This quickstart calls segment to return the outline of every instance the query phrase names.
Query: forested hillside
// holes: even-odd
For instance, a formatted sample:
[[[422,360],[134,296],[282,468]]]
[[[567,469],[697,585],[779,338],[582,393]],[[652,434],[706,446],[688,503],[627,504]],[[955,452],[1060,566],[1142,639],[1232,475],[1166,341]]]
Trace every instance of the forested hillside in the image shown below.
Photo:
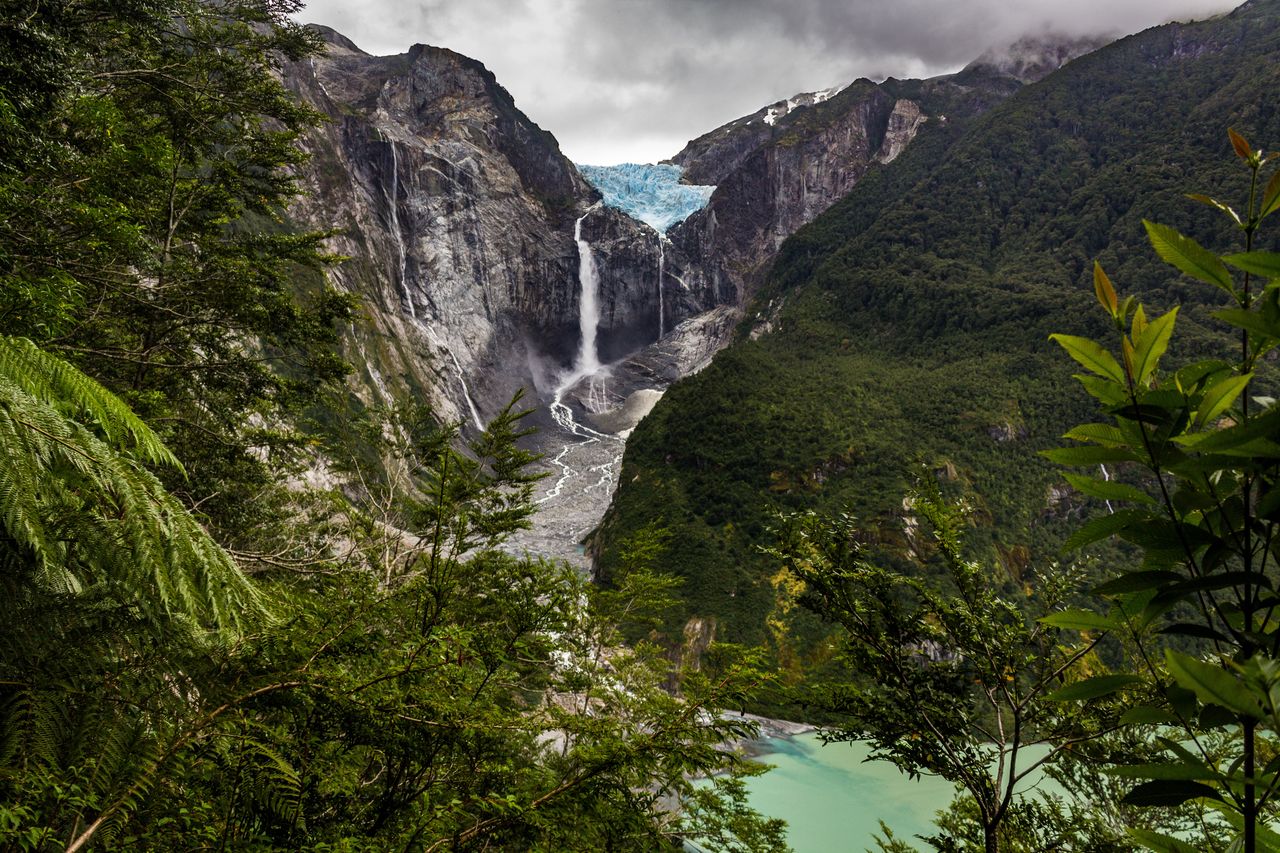
[[[788,665],[800,669],[822,657],[810,642],[824,630],[791,605],[791,591],[760,551],[777,511],[803,508],[853,512],[863,541],[875,542],[890,563],[913,549],[903,499],[919,464],[937,471],[977,507],[971,544],[1017,578],[1027,565],[1055,559],[1065,531],[1101,506],[1071,492],[1037,451],[1053,446],[1088,406],[1048,337],[1051,332],[1090,333],[1094,257],[1155,309],[1182,305],[1179,358],[1214,349],[1216,338],[1202,327],[1209,307],[1204,292],[1162,267],[1147,247],[1140,220],[1153,217],[1220,246],[1230,229],[1207,233],[1202,208],[1183,193],[1223,191],[1235,203],[1239,185],[1225,185],[1226,125],[1259,139],[1280,138],[1274,91],[1280,76],[1280,3],[1256,1],[1219,20],[1154,28],[1086,55],[974,120],[930,121],[897,161],[873,169],[848,197],[788,241],[736,340],[707,370],[674,386],[629,442],[619,491],[596,541],[605,578],[617,567],[618,542],[643,527],[667,532],[667,564],[686,580],[683,611],[670,619],[674,631],[690,616],[718,622],[717,637],[770,642]]]

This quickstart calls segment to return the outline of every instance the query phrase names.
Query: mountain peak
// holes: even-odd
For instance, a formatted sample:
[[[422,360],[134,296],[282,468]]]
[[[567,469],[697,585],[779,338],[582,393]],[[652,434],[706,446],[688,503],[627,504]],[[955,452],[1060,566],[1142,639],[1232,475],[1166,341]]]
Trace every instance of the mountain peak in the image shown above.
[[[328,47],[331,53],[335,47],[340,52],[348,52],[363,55],[368,55],[357,46],[354,42],[344,35],[330,27],[323,25],[311,23],[306,25],[306,28],[318,34],[321,39]]]
[[[1010,45],[999,48],[990,48],[959,72],[992,71],[1027,84],[1036,82],[1076,58],[1099,48],[1112,40],[1102,35],[1078,37],[1053,34],[1026,35]]]

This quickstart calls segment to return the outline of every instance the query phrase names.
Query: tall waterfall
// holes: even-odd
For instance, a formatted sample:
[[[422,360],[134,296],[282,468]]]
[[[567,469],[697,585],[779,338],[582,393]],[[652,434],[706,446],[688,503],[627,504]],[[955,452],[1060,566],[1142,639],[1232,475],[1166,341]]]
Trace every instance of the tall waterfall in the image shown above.
[[[553,419],[568,435],[581,440],[564,446],[550,461],[562,471],[554,486],[537,502],[541,503],[560,497],[567,483],[582,473],[565,459],[576,450],[605,442],[612,444],[620,442],[616,437],[596,431],[576,420],[572,407],[564,402],[565,394],[584,378],[588,380],[588,408],[598,411],[608,407],[607,371],[599,360],[597,345],[597,329],[599,321],[599,276],[590,245],[582,236],[582,223],[599,205],[595,205],[575,222],[574,238],[579,254],[580,313],[579,318],[581,344],[574,368],[558,384],[549,408]],[[611,485],[617,460],[611,456],[605,462],[590,467],[589,471],[600,475],[598,480],[584,489],[584,493]]]
[[[582,236],[583,221],[597,208],[593,207],[575,222],[574,238],[579,254],[580,310],[579,322],[581,338],[580,350],[575,369],[576,379],[595,374],[600,368],[597,346],[597,329],[599,321],[599,281],[598,272],[589,243]]]
[[[390,194],[388,198],[389,222],[397,250],[399,266],[398,285],[402,299],[411,317],[417,319],[416,310],[408,286],[406,273],[407,269],[407,254],[399,219],[398,150],[395,141],[384,136],[390,147],[392,162],[392,170]]]
[[[659,339],[665,335],[665,318],[663,289],[664,285],[665,263],[665,253],[664,244],[668,241],[664,233],[658,231],[658,269],[657,284],[658,306],[658,335]]]

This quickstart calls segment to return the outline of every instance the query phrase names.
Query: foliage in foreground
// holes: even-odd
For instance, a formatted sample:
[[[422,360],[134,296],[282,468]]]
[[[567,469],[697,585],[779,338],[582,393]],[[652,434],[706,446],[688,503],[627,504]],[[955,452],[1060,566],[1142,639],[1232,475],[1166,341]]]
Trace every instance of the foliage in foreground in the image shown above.
[[[81,0],[0,6],[0,727],[0,849],[617,850],[671,849],[683,837],[708,839],[726,849],[783,851],[782,827],[746,810],[732,777],[741,763],[719,745],[750,730],[715,713],[761,680],[748,655],[719,649],[715,676],[678,676],[656,646],[624,646],[619,633],[671,584],[637,558],[629,582],[601,597],[564,567],[501,552],[504,537],[528,522],[532,481],[518,410],[504,411],[469,448],[429,413],[381,413],[347,405],[334,343],[353,302],[323,283],[322,235],[295,233],[284,216],[301,156],[296,138],[318,117],[289,98],[274,72],[316,45],[290,18],[295,0]],[[306,493],[298,486],[299,460],[322,449],[332,461],[332,490]],[[696,794],[692,775],[721,770],[732,775]],[[327,427],[304,433],[305,414]]]
[[[1120,633],[1135,651],[1125,665],[1155,701],[1130,709],[1122,722],[1149,730],[1163,751],[1155,761],[1110,768],[1111,774],[1140,781],[1124,798],[1135,805],[1174,805],[1194,800],[1219,813],[1231,829],[1216,846],[1249,852],[1280,849],[1278,795],[1280,784],[1280,623],[1276,619],[1277,526],[1280,522],[1280,407],[1276,407],[1268,357],[1280,343],[1280,254],[1260,248],[1262,222],[1280,208],[1280,171],[1267,178],[1265,165],[1273,160],[1231,131],[1231,144],[1250,177],[1242,211],[1206,195],[1190,196],[1223,214],[1240,233],[1243,251],[1219,256],[1168,226],[1145,222],[1154,251],[1185,275],[1227,295],[1227,306],[1213,314],[1239,341],[1235,353],[1170,369],[1163,366],[1179,310],[1151,319],[1133,297],[1120,300],[1102,266],[1095,267],[1095,291],[1119,338],[1119,356],[1090,339],[1058,335],[1056,339],[1088,372],[1078,379],[1100,403],[1104,419],[1074,428],[1066,437],[1083,445],[1048,452],[1051,459],[1068,466],[1117,465],[1134,477],[1133,485],[1067,474],[1074,487],[1114,502],[1115,511],[1084,526],[1071,541],[1077,547],[1114,535],[1132,543],[1142,555],[1141,563],[1116,574],[1095,590],[1111,603],[1106,619],[1063,613],[1058,620],[1081,619],[1077,627]],[[1134,830],[1134,838],[1156,851],[1183,851],[1189,846],[1177,837]],[[1168,646],[1166,637],[1195,639],[1203,651],[1192,655]]]
[[[928,522],[949,572],[939,580],[902,573],[865,558],[851,524],[793,516],[774,555],[809,585],[811,607],[841,625],[841,654],[853,677],[820,697],[842,720],[832,739],[869,738],[880,757],[913,774],[928,772],[953,780],[965,795],[939,817],[939,834],[924,840],[937,850],[1039,850],[1268,851],[1280,850],[1280,630],[1276,535],[1280,517],[1280,419],[1269,362],[1280,343],[1280,254],[1260,248],[1262,222],[1280,208],[1280,171],[1264,174],[1271,161],[1232,130],[1231,143],[1250,176],[1243,212],[1207,195],[1190,196],[1225,215],[1242,235],[1243,251],[1219,256],[1170,227],[1145,222],[1154,251],[1183,274],[1227,294],[1229,305],[1213,314],[1239,342],[1234,354],[1165,369],[1179,310],[1150,319],[1134,297],[1121,299],[1100,264],[1094,268],[1094,291],[1119,337],[1118,354],[1087,337],[1052,336],[1087,372],[1076,377],[1101,406],[1103,419],[1076,427],[1065,435],[1078,445],[1044,452],[1052,461],[1090,472],[1064,475],[1075,490],[1104,502],[1107,511],[1082,526],[1067,544],[1074,550],[1114,535],[1128,543],[1134,562],[1091,590],[1107,603],[1106,612],[1063,607],[1070,589],[1043,572],[1028,581],[1025,601],[1015,603],[995,593],[990,575],[958,556],[959,518],[938,496],[931,474],[911,506]],[[1042,763],[1072,798],[1016,795],[1017,769]],[[912,848],[886,828],[880,849],[901,852]],[[1027,762],[1020,754],[1039,742],[1048,752]]]

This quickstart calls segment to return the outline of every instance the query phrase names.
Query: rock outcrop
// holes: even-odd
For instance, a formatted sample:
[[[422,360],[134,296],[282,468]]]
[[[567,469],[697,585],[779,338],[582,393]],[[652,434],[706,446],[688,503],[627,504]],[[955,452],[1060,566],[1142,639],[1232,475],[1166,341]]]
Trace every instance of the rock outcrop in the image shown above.
[[[353,391],[367,403],[428,402],[440,416],[476,430],[522,388],[544,406],[534,418],[549,474],[538,528],[514,545],[582,563],[578,544],[607,508],[624,439],[669,383],[704,367],[727,340],[782,241],[847,194],[869,169],[894,161],[930,121],[944,122],[943,109],[976,112],[1004,97],[1040,66],[1025,56],[1008,69],[994,61],[936,81],[863,81],[775,103],[692,142],[674,158],[688,183],[716,186],[708,204],[663,235],[604,202],[561,151],[554,137],[527,118],[483,64],[448,50],[419,44],[400,56],[373,57],[333,30],[317,28],[327,45],[324,54],[282,69],[287,87],[330,119],[304,139],[311,159],[298,176],[306,194],[291,212],[302,225],[335,232],[329,248],[346,259],[332,272],[333,283],[362,297],[363,310],[347,336],[347,356],[357,369]],[[594,261],[595,348],[586,359],[581,264],[584,244]]]

